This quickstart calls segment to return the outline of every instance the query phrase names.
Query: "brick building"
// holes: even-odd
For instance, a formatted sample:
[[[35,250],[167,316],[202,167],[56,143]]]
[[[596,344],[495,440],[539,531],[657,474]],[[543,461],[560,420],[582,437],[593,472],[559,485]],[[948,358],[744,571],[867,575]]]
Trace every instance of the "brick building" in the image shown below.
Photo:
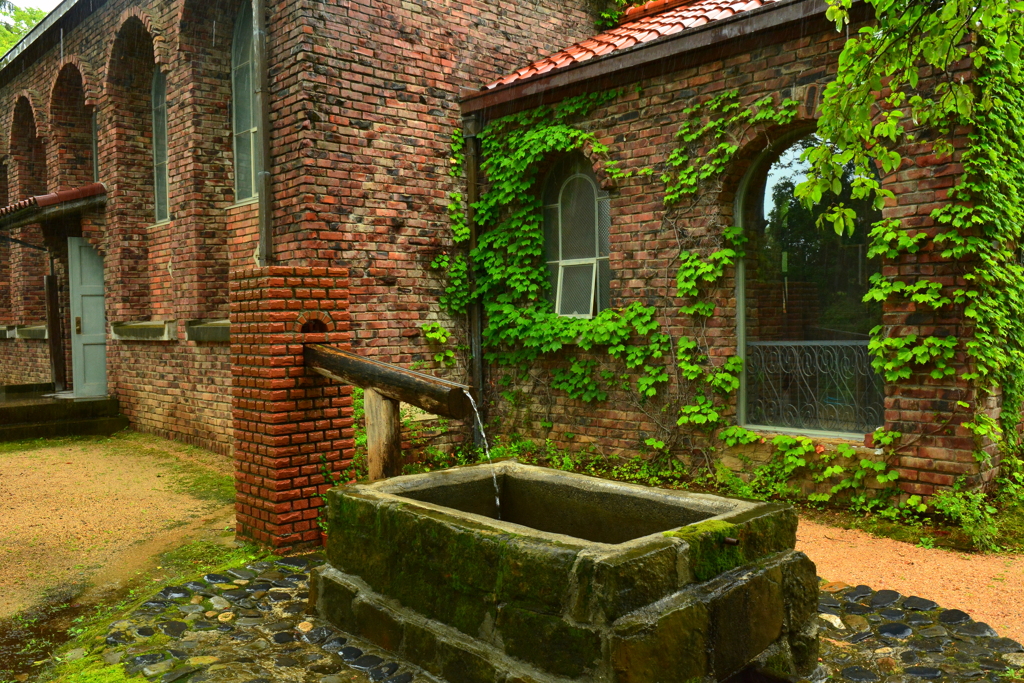
[[[593,35],[594,7],[582,0],[521,3],[354,0],[335,2],[66,0],[0,61],[0,205],[0,289],[0,385],[57,381],[78,395],[110,393],[135,427],[235,455],[240,533],[283,547],[314,540],[320,457],[347,459],[352,431],[347,389],[305,374],[301,343],[324,340],[399,364],[421,363],[454,379],[493,382],[497,373],[438,367],[419,327],[437,320],[454,330],[458,344],[474,344],[474,324],[442,315],[437,302],[445,284],[428,265],[449,242],[449,194],[465,187],[449,174],[452,132],[463,125],[470,135],[488,120],[582,92],[630,85],[619,98],[591,114],[585,124],[628,166],[664,164],[682,111],[694,100],[736,87],[744,99],[786,95],[800,102],[799,120],[784,131],[752,132],[719,191],[665,212],[657,185],[640,177],[616,180],[603,173],[603,160],[583,157],[567,177],[586,178],[607,214],[607,250],[589,255],[591,298],[564,311],[587,316],[598,306],[657,300],[666,327],[685,329],[669,291],[679,248],[677,225],[693,240],[734,222],[740,187],[764,187],[782,147],[811,129],[821,86],[829,80],[842,44],[817,0],[660,2],[633,11],[619,28],[563,51],[566,45]],[[731,270],[715,296],[711,356],[729,356],[747,342],[827,341],[787,330],[826,329],[814,298],[827,284],[781,275],[770,249],[760,272],[752,259],[739,297],[760,302],[739,316],[736,273]],[[504,421],[506,427],[571,445],[569,431],[609,452],[634,451],[658,426],[624,394],[594,408],[545,389],[529,399],[556,417]],[[854,442],[880,424],[910,426],[958,391],[919,379],[884,390],[867,377],[841,426],[790,424],[739,405],[740,419],[766,430],[796,430]],[[905,489],[924,493],[971,469],[969,439],[959,431],[922,439],[901,465]],[[936,165],[925,150],[910,151],[904,168],[886,183],[918,182],[920,190],[886,211],[927,225],[929,210],[956,178],[957,164]],[[838,335],[860,354],[860,327]],[[555,255],[557,273],[581,263]],[[496,398],[495,415],[513,412]],[[828,404],[814,392],[804,404]]]
[[[880,458],[871,435],[878,428],[901,432],[904,440],[888,464],[898,471],[902,494],[929,495],[965,476],[974,482],[991,479],[995,471],[979,462],[978,452],[995,453],[995,446],[965,428],[975,406],[997,418],[999,396],[980,398],[958,377],[966,368],[962,355],[952,359],[956,374],[935,380],[928,365],[916,367],[908,379],[886,383],[872,368],[868,345],[871,329],[881,324],[890,336],[968,336],[972,325],[951,305],[938,310],[894,297],[883,303],[863,303],[873,272],[911,282],[922,276],[941,282],[947,296],[964,283],[962,267],[932,248],[886,260],[868,257],[868,226],[883,217],[900,220],[902,228],[936,233],[932,212],[948,202],[948,193],[964,172],[958,160],[969,138],[959,134],[953,157],[938,158],[926,142],[901,148],[901,167],[879,180],[897,196],[880,211],[850,198],[852,175],[845,179],[840,197],[857,213],[855,234],[843,238],[814,228],[814,216],[791,197],[807,166],[798,159],[812,138],[824,87],[833,79],[846,36],[824,17],[825,4],[814,0],[689,1],[657,0],[628,9],[620,25],[516,70],[462,98],[462,115],[484,121],[561,102],[582,93],[620,92],[615,98],[573,123],[593,140],[572,153],[550,155],[538,164],[535,191],[544,207],[543,225],[551,315],[591,318],[607,307],[620,310],[637,302],[655,308],[659,329],[674,341],[690,339],[708,375],[734,355],[744,360],[738,388],[723,399],[698,376],[685,377],[673,367],[677,345],[671,348],[666,387],[654,399],[601,380],[631,373],[602,347],[582,352],[569,341],[556,353],[544,354],[493,402],[491,411],[505,430],[574,449],[590,444],[600,453],[637,454],[650,438],[702,465],[719,459],[732,469],[744,469],[771,456],[770,440],[778,434],[805,435],[829,450],[852,447],[854,460]],[[724,236],[731,226],[742,228],[744,254],[704,293],[714,312],[707,319],[681,311],[695,299],[677,295],[677,272],[685,252],[709,254],[731,244]],[[690,150],[676,138],[688,116],[713,116],[699,104],[729,96],[738,108],[792,107],[791,121],[733,125],[720,140],[699,139]],[[704,156],[719,142],[737,146],[729,162],[694,193],[667,203],[664,176],[675,173],[669,162],[676,150]],[[680,404],[693,404],[694,396],[713,396],[726,422],[750,428],[760,439],[744,446],[726,444],[694,423],[679,425]],[[606,401],[575,400],[551,387],[567,356],[593,364],[582,374],[609,393]],[[807,478],[804,492],[827,491],[833,482],[817,483]],[[857,24],[871,19],[861,6]],[[492,367],[493,379],[511,373]]]
[[[50,360],[62,356],[67,370],[57,380],[79,395],[115,395],[134,426],[238,457],[242,533],[279,544],[318,538],[308,497],[321,452],[335,460],[352,442],[347,393],[286,367],[280,356],[307,333],[403,364],[431,358],[418,327],[437,315],[438,280],[427,270],[447,221],[450,142],[461,88],[474,87],[591,32],[593,19],[585,3],[547,0],[512,6],[488,0],[450,3],[381,1],[309,2],[66,0],[0,61],[0,205],[8,205],[1,217],[0,278],[0,385],[48,382],[55,376]],[[44,277],[52,275],[54,320],[48,325]],[[318,404],[308,401],[304,384],[316,385]]]

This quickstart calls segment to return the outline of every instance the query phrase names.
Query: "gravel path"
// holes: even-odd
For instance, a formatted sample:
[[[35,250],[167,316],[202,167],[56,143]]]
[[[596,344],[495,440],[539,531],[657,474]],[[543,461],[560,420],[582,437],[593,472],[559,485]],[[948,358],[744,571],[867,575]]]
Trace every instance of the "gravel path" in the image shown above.
[[[1024,643],[1024,555],[996,554],[984,555],[964,553],[940,549],[926,549],[889,539],[875,537],[863,531],[835,528],[800,519],[797,548],[806,553],[817,566],[818,575],[829,581],[840,581],[850,585],[866,584],[877,590],[890,589],[907,596],[924,596],[942,605],[962,609],[976,620],[988,624],[1002,636]]]

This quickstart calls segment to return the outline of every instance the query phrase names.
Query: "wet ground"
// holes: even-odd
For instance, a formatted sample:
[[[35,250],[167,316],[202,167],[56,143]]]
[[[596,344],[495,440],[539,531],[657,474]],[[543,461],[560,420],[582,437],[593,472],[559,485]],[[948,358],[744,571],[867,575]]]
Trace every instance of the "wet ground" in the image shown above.
[[[318,683],[367,682],[406,683],[436,679],[416,667],[401,662],[378,648],[337,630],[307,610],[309,569],[323,561],[318,555],[251,563],[179,585],[162,586],[136,611],[111,623],[97,642],[65,653],[64,659],[79,671],[121,667],[126,674],[161,683],[215,681],[219,683]],[[958,609],[947,609],[926,598],[838,583],[822,585],[818,616],[822,645],[821,666],[812,678],[863,683],[968,683],[998,683],[1007,671],[1024,666],[1024,647]],[[76,681],[74,673],[60,681]]]

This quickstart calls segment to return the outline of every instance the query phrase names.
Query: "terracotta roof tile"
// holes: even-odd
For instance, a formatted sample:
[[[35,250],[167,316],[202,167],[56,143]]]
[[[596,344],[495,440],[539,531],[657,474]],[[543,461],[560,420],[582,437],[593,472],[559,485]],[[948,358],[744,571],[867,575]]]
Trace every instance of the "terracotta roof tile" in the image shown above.
[[[623,50],[692,28],[758,8],[777,0],[653,0],[643,5],[633,7],[627,10],[623,22],[618,26],[537,61],[487,85],[484,89],[489,89],[562,68],[619,50]]]
[[[101,183],[91,183],[74,189],[61,191],[44,195],[30,197],[0,208],[0,216],[6,216],[28,208],[35,207],[41,208],[98,195],[105,193],[105,186]]]

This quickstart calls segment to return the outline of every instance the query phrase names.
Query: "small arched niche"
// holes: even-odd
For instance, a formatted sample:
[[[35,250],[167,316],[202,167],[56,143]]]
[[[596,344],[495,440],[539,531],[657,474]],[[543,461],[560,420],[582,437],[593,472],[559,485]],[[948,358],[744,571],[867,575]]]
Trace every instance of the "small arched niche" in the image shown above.
[[[852,198],[855,176],[851,167],[843,173],[841,191],[809,209],[794,197],[794,189],[804,178],[810,164],[802,159],[803,152],[821,141],[812,133],[804,132],[785,139],[757,159],[741,187],[738,211],[748,242],[737,276],[738,338],[744,366],[738,409],[740,423],[755,428],[862,435],[883,425],[883,383],[871,366],[868,345],[871,329],[881,322],[881,304],[863,301],[873,274],[880,272],[880,259],[868,257],[868,235],[871,225],[882,218],[869,199]],[[836,200],[856,212],[853,234],[838,235],[829,227],[819,229],[817,219]]]

